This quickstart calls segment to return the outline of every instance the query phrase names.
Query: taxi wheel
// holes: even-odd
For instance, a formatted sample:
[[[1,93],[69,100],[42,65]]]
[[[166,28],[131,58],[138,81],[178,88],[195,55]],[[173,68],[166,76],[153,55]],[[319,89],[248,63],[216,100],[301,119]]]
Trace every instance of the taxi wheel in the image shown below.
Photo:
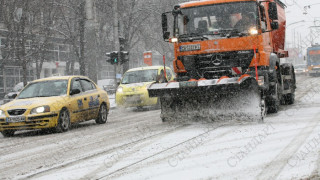
[[[58,124],[55,129],[56,129],[56,132],[60,132],[59,133],[68,131],[68,130],[70,126],[70,118],[69,113],[66,109],[62,109],[60,112],[58,122]]]
[[[13,130],[5,130],[1,132],[4,137],[10,137],[14,136],[15,131]]]
[[[98,117],[96,120],[96,123],[99,124],[105,124],[107,121],[108,111],[105,104],[102,104],[100,107]]]

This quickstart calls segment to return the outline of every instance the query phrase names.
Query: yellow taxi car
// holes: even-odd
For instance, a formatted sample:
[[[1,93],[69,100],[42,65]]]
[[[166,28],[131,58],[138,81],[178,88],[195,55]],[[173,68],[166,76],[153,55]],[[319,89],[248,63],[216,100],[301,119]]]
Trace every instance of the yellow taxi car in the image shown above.
[[[124,107],[135,107],[140,108],[144,106],[150,106],[159,104],[158,98],[149,98],[147,87],[153,82],[161,80],[164,76],[164,66],[149,66],[147,67],[141,67],[128,70],[124,75],[117,89],[116,94],[116,102],[117,106]],[[168,67],[166,67],[167,80],[170,81],[174,79],[173,71]]]
[[[108,95],[105,91],[100,89],[96,84],[86,77],[82,76],[63,76],[59,77],[53,77],[36,80],[30,83],[18,94],[14,100],[4,105],[0,106],[0,130],[3,136],[8,137],[13,136],[16,130],[45,129],[53,129],[58,132],[64,132],[68,130],[71,123],[95,119],[97,124],[102,124],[106,123],[110,105]]]

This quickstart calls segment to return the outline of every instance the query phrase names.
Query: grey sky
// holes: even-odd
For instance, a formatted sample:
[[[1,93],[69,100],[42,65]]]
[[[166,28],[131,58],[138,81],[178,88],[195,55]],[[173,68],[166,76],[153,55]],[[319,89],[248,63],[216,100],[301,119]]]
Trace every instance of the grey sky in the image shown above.
[[[310,41],[310,26],[314,26],[315,22],[313,21],[317,20],[316,25],[320,26],[320,0],[282,0],[287,6],[286,12],[287,22],[287,32],[286,30],[287,46],[285,47],[290,47],[294,46],[294,41],[295,43],[295,47],[298,47],[298,42],[303,42],[301,43],[302,49],[306,49],[304,47],[307,43],[311,44]],[[316,42],[320,44],[320,38],[316,38],[314,42],[315,44]],[[305,9],[305,6],[309,6],[307,5],[311,5],[310,8]],[[315,32],[316,28],[313,28],[314,33]],[[294,31],[296,35],[294,40]],[[305,22],[299,22],[299,21],[303,21],[304,20]],[[300,34],[301,36],[301,41],[300,40]],[[298,22],[300,23],[294,23]]]

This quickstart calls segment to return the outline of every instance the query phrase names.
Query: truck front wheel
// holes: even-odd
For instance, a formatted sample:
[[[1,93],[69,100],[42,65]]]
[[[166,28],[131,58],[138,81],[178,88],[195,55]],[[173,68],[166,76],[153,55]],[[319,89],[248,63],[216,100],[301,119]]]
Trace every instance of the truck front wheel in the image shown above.
[[[274,77],[275,83],[274,81],[274,85],[270,86],[270,89],[267,104],[268,108],[268,113],[277,113],[279,109],[281,98],[281,84],[279,82],[279,76],[280,72],[278,70],[276,77]]]

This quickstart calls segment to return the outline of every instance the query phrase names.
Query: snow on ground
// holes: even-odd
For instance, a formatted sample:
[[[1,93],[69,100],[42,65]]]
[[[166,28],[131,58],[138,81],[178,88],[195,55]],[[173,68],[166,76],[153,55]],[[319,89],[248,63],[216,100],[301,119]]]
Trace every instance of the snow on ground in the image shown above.
[[[111,110],[108,123],[104,125],[96,125],[92,122],[87,122],[73,128],[69,132],[61,134],[22,132],[11,138],[0,138],[0,165],[0,177],[17,179],[21,178],[44,179],[161,179],[296,179],[314,177],[319,179],[320,159],[320,87],[320,78],[299,77],[295,105],[283,106],[277,114],[269,114],[263,124],[253,123],[227,122],[191,122],[184,124],[178,124],[162,123],[159,117],[160,111],[141,111],[117,109]]]

